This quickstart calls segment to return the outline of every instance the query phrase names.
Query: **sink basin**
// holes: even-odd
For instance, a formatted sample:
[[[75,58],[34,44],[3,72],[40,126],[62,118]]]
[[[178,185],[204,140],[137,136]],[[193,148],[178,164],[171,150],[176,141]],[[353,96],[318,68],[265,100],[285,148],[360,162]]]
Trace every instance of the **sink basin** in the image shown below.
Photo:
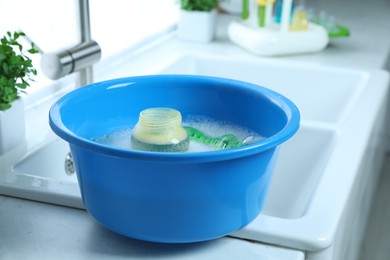
[[[332,152],[337,139],[335,131],[312,127],[302,126],[295,136],[281,147],[278,160],[266,203],[262,214],[264,215],[287,219],[292,219],[302,217],[305,213],[314,192]]]
[[[59,138],[54,141],[46,144],[29,154],[21,161],[15,165],[14,169],[17,174],[26,174],[34,176],[37,176],[48,179],[62,182],[69,181],[77,183],[77,178],[76,174],[67,174],[65,170],[65,158],[69,151],[68,143]],[[36,161],[44,163],[37,164]],[[56,156],[52,156],[54,153]]]
[[[369,76],[366,72],[353,70],[341,69],[333,69],[325,67],[311,67],[306,64],[282,64],[279,62],[268,62],[264,63],[253,61],[243,61],[220,57],[194,56],[189,55],[178,60],[166,68],[162,73],[171,74],[193,74],[217,76],[241,80],[267,87],[280,93],[292,100],[300,108],[301,116],[305,119],[333,123],[341,122],[345,117],[350,109],[355,98],[361,91],[363,87],[367,82]]]
[[[172,52],[156,53],[137,58],[123,66],[108,68],[100,76],[99,80],[145,74],[192,74],[225,77],[251,82],[274,90],[284,95],[297,105],[301,113],[301,127],[296,135],[282,146],[264,210],[259,217],[242,229],[232,234],[232,236],[308,251],[316,251],[328,249],[334,242],[336,235],[352,229],[345,219],[349,216],[355,216],[360,214],[358,205],[362,199],[361,193],[373,185],[380,169],[382,155],[384,147],[383,134],[386,99],[389,79],[386,72],[378,70],[335,68],[305,63],[274,59],[260,59],[256,57],[214,54],[172,50]],[[0,174],[0,185],[3,193],[75,207],[83,207],[75,176],[67,176],[64,170],[64,157],[69,150],[63,141],[57,140],[29,152],[7,171]],[[149,66],[151,60],[162,61]]]

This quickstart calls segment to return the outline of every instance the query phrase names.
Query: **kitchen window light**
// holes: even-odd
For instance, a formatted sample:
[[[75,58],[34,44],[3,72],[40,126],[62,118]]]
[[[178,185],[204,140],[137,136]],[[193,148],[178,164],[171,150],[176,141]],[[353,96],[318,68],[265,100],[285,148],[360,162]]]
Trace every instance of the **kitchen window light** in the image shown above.
[[[179,14],[178,6],[174,0],[114,0],[109,2],[105,1],[89,1],[92,39],[98,42],[102,50],[102,60],[115,56],[129,49],[134,50],[139,47],[150,42],[175,29]],[[45,0],[34,1],[24,0],[0,0],[0,9],[4,11],[0,17],[0,34],[4,35],[7,31],[23,30],[44,52],[53,52],[73,46],[79,43],[78,8],[78,0],[61,0],[57,1]],[[39,61],[41,57],[34,57],[33,62],[39,73],[31,87],[27,91],[29,93],[48,85],[51,81],[45,77],[40,69]],[[13,16],[18,12],[18,20]]]

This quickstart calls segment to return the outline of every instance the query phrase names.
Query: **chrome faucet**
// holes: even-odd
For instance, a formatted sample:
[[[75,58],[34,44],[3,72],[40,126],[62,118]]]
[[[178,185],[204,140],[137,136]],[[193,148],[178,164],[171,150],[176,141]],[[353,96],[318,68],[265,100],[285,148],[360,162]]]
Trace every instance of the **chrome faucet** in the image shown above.
[[[89,0],[79,0],[79,16],[80,22],[79,26],[80,30],[80,43],[69,49],[53,53],[44,53],[41,60],[41,65],[43,73],[49,78],[55,80],[63,77],[74,72],[78,72],[77,79],[77,86],[84,86],[93,83],[93,64],[100,60],[101,56],[101,50],[99,45],[91,37],[90,23]]]
[[[74,72],[77,72],[77,85],[78,87],[87,85],[93,83],[93,64],[100,60],[101,56],[101,50],[99,45],[91,37],[89,9],[89,0],[79,0],[79,18],[80,22],[79,26],[80,30],[80,43],[69,49],[53,53],[43,53],[41,61],[42,72],[49,78],[54,80],[59,79]],[[65,159],[65,170],[66,174],[71,175],[75,173],[75,169],[71,153],[68,152]]]

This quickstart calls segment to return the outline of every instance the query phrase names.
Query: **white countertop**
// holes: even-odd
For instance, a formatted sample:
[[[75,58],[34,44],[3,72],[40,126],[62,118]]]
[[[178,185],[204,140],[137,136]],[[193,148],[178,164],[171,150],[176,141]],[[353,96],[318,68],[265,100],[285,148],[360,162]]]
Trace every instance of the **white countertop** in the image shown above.
[[[192,244],[172,245],[148,243],[127,238],[108,231],[97,224],[82,210],[23,200],[0,195],[0,259],[7,259],[118,259],[249,259],[304,259],[304,253],[297,251],[228,237],[208,242]],[[323,10],[334,15],[339,22],[351,29],[351,37],[333,40],[325,50],[319,53],[272,58],[259,57],[259,59],[286,59],[292,61],[299,61],[333,66],[390,69],[389,55],[390,51],[390,1],[386,0],[366,1],[347,0],[343,1],[329,0],[331,1],[315,1],[316,10]],[[166,49],[177,48],[208,51],[222,54],[226,51],[246,57],[253,57],[250,53],[232,44],[227,40],[225,27],[221,27],[218,33],[218,39],[210,44],[201,44],[182,42],[172,39],[162,44],[158,51],[162,52]],[[97,74],[108,66],[115,58],[104,61],[96,67]],[[124,76],[126,71],[112,71],[111,76]],[[224,15],[221,19],[222,25],[232,18]],[[122,59],[130,59],[134,58],[132,54],[124,54]],[[97,80],[105,80],[98,76]]]

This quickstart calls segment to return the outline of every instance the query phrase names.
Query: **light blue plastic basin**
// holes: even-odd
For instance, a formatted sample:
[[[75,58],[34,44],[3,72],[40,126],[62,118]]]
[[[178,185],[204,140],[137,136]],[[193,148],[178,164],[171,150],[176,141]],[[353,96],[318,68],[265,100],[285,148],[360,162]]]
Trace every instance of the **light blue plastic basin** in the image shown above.
[[[50,124],[54,132],[69,143],[74,160],[84,205],[90,215],[101,224],[114,231],[127,236],[148,241],[178,243],[201,241],[217,238],[235,231],[252,221],[262,210],[276,160],[278,147],[295,133],[299,126],[299,111],[293,103],[283,96],[268,89],[249,83],[221,78],[185,75],[153,75],[118,79],[92,84],[70,92],[55,103],[50,110]],[[136,151],[113,147],[92,141],[93,138],[124,127],[132,127],[136,124],[140,111],[152,107],[170,107],[181,111],[184,121],[188,115],[200,115],[248,127],[265,137],[262,141],[238,148],[218,151],[193,153],[164,153]]]

